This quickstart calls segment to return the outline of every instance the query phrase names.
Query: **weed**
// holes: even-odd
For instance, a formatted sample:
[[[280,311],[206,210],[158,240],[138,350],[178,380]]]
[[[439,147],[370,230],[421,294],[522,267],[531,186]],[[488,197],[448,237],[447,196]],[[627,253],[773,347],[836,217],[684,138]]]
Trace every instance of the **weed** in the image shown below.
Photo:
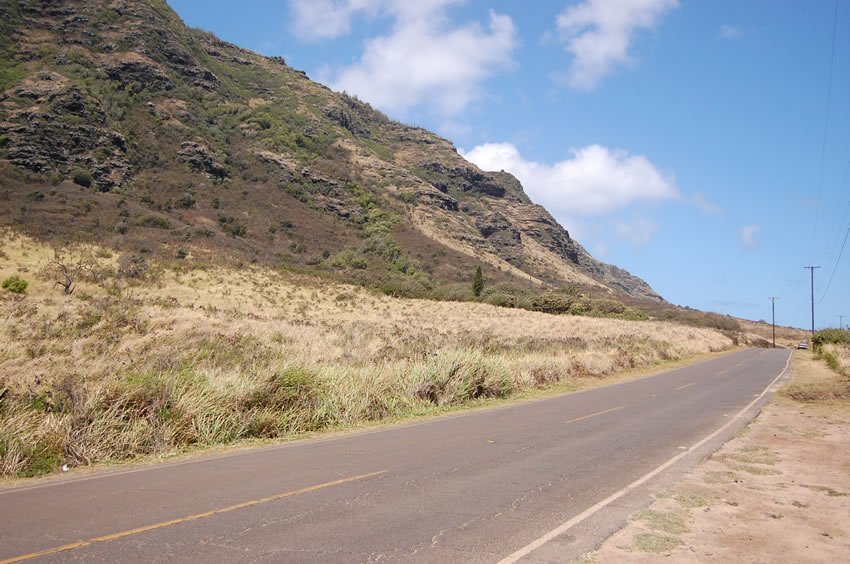
[[[752,475],[779,475],[779,472],[770,468],[766,468],[762,467],[742,464],[732,466],[735,470],[742,471],[748,473]]]
[[[651,529],[672,534],[681,534],[689,531],[685,521],[685,515],[679,512],[661,511],[647,509],[639,512],[633,519],[642,521]]]
[[[5,279],[0,285],[4,289],[12,293],[21,294],[25,293],[28,286],[28,282],[17,275],[14,275],[10,277]]]
[[[758,445],[753,445],[740,449],[735,453],[729,456],[731,459],[744,464],[754,464],[775,465],[779,460],[776,454],[766,447]]]
[[[703,477],[703,481],[709,484],[723,484],[736,483],[740,481],[740,477],[732,471],[713,471],[711,472],[707,472]]]
[[[663,553],[671,551],[682,544],[681,540],[668,535],[662,535],[650,533],[636,535],[634,538],[632,548],[639,551],[655,553]]]

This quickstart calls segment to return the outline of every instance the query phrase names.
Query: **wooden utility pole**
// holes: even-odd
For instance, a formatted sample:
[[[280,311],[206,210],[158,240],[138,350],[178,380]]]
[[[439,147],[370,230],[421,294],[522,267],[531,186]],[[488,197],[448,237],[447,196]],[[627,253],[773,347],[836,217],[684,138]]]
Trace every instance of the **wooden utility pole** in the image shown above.
[[[811,333],[813,337],[815,330],[814,313],[814,301],[813,278],[814,270],[820,268],[820,266],[806,266],[803,268],[810,269],[811,281]]]
[[[776,348],[776,343],[775,320],[775,302],[779,297],[770,297],[771,302],[772,306],[772,326],[773,348]]]

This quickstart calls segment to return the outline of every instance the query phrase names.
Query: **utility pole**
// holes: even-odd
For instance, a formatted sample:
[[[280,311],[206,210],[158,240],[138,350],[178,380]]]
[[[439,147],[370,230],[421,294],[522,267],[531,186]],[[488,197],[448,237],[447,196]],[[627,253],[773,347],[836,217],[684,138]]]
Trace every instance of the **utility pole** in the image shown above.
[[[811,284],[811,333],[813,337],[815,330],[814,317],[814,299],[813,282],[813,278],[814,270],[820,268],[820,266],[807,266],[803,267],[810,270]]]
[[[843,330],[843,315],[839,315],[839,321],[840,321],[839,325],[839,329],[842,330]]]
[[[770,297],[771,302],[772,306],[772,326],[773,344],[773,348],[776,348],[776,343],[775,320],[775,302],[779,297]]]

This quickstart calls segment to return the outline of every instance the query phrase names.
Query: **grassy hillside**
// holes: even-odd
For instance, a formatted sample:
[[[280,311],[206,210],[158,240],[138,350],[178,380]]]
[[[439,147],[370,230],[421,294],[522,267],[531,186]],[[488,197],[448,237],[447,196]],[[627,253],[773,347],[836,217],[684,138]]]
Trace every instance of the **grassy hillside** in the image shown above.
[[[55,470],[60,465],[124,460],[147,454],[168,454],[188,447],[221,444],[248,438],[278,437],[436,411],[553,386],[564,389],[626,370],[731,347],[732,340],[715,331],[653,321],[630,321],[539,313],[484,304],[397,299],[356,286],[338,284],[258,266],[234,269],[220,267],[190,268],[128,262],[107,249],[90,247],[63,254],[59,261],[73,269],[84,254],[87,258],[73,294],[64,295],[53,249],[31,239],[6,233],[2,238],[0,278],[20,277],[28,283],[23,294],[0,289],[0,468],[5,475],[34,475]]]

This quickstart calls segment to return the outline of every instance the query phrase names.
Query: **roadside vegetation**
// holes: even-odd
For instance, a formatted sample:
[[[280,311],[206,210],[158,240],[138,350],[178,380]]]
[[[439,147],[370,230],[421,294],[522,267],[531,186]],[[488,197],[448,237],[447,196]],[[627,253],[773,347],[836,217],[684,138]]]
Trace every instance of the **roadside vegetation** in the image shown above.
[[[715,331],[656,321],[637,321],[549,314],[476,303],[399,299],[366,289],[268,269],[187,268],[184,264],[154,264],[141,255],[119,255],[95,247],[64,252],[61,264],[81,264],[72,294],[64,292],[64,274],[51,247],[5,233],[2,240],[0,280],[16,275],[30,281],[25,294],[0,290],[0,475],[29,476],[52,472],[60,466],[122,461],[145,455],[166,455],[190,448],[230,443],[241,439],[289,437],[309,432],[436,412],[551,386],[566,389],[631,368],[644,367],[732,347],[731,339]]]
[[[817,331],[812,339],[813,347],[812,353],[814,360],[821,361],[834,373],[834,377],[815,380],[797,379],[783,390],[783,394],[795,400],[812,404],[835,405],[841,405],[850,402],[850,336],[847,331],[835,329]]]

